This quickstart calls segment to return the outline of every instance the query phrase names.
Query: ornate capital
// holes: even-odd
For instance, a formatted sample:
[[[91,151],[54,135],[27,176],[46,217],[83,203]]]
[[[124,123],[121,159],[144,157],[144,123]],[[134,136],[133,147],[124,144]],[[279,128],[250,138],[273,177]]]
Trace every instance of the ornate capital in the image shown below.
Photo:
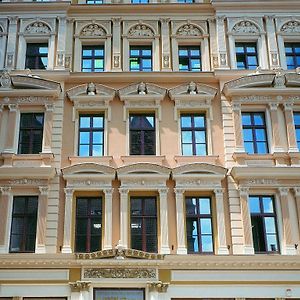
[[[121,198],[123,196],[127,196],[129,192],[129,190],[124,188],[120,188],[118,189],[121,195]]]
[[[293,107],[294,103],[292,102],[287,102],[285,103],[284,104],[284,109],[287,111],[292,111],[293,109]]]
[[[288,194],[289,188],[283,187],[281,188],[278,189],[278,190],[280,194],[280,196],[287,196]]]
[[[112,188],[108,189],[104,189],[103,191],[105,195],[106,196],[112,196],[114,189],[115,188]]]
[[[239,188],[240,196],[248,196],[249,194],[249,188],[247,187],[241,187]]]
[[[49,188],[46,186],[40,186],[39,189],[41,195],[43,196],[47,196],[48,194]]]
[[[166,197],[168,192],[168,188],[160,188],[162,189],[158,189],[159,195],[162,197]]]
[[[160,19],[161,23],[168,23],[170,20],[170,18],[160,18],[159,21]]]
[[[155,282],[151,282],[147,283],[148,286],[150,291],[153,290],[151,291],[156,291],[162,293],[163,293],[167,292],[168,286],[169,288],[169,283],[163,283],[162,281],[159,281]]]
[[[19,16],[9,16],[8,18],[10,23],[16,25],[17,23],[19,18],[17,17]]]
[[[296,197],[300,197],[300,187],[296,187],[295,186],[294,191]]]
[[[174,191],[176,195],[177,198],[177,195],[183,195],[185,191],[183,188],[175,188]]]
[[[72,198],[74,190],[75,189],[69,188],[65,188],[64,191],[67,198]]]
[[[2,195],[10,195],[11,191],[11,187],[6,186],[4,187],[0,187],[0,188]]]
[[[237,102],[233,102],[235,103],[232,103],[232,110],[235,112],[240,112],[241,110],[241,104]]]
[[[115,17],[111,18],[112,22],[115,23],[119,23],[123,20],[122,19],[121,17]]]
[[[271,111],[276,111],[278,108],[278,103],[269,103],[269,107]]]
[[[75,282],[71,282],[69,283],[71,290],[71,292],[75,292],[88,291],[90,287],[91,283],[92,282],[82,281],[77,281]]]
[[[16,112],[18,108],[18,105],[16,104],[8,104],[8,109],[9,107],[10,112]]]
[[[46,103],[45,106],[46,111],[49,112],[53,112],[54,110],[54,104],[50,103],[52,104],[48,103]]]
[[[214,192],[216,196],[216,197],[220,197],[223,196],[224,190],[223,188],[216,188],[215,187]]]

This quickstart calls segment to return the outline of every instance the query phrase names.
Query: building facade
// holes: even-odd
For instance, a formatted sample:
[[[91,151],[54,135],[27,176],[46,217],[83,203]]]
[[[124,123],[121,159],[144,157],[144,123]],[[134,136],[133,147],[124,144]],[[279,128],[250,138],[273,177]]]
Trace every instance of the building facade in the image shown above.
[[[208,0],[161,1],[147,0],[9,1],[1,0],[0,8],[0,299],[28,300],[47,299],[94,300],[248,299],[300,299],[300,4],[298,0],[274,1]]]

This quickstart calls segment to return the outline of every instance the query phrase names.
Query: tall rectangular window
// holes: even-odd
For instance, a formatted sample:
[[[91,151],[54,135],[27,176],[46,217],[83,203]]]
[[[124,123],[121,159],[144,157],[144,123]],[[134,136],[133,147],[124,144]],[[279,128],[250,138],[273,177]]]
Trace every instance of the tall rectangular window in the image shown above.
[[[208,197],[186,197],[186,219],[187,241],[187,248],[189,253],[213,253],[213,233],[212,224],[211,203],[211,199]]]
[[[35,252],[37,222],[38,196],[14,196],[13,200],[12,221],[11,225],[10,244],[10,252]]]
[[[46,43],[27,43],[26,58],[25,64],[25,68],[34,69],[46,69],[48,65],[48,44]]]
[[[179,56],[179,71],[201,71],[201,58],[200,47],[198,46],[179,46],[178,48]]]
[[[298,148],[300,152],[300,112],[294,112],[294,121],[295,125],[296,137]]]
[[[149,44],[149,46],[130,46],[130,59],[129,57],[130,63],[130,71],[142,71],[146,72],[148,71],[152,71],[152,48]]]
[[[153,253],[157,252],[157,208],[156,204],[157,202],[155,197],[131,197],[130,202],[130,217],[131,239],[131,248],[144,251]]]
[[[250,154],[264,154],[268,153],[268,148],[267,135],[265,117],[264,113],[260,112],[246,112],[242,114],[242,120],[243,130],[244,144],[246,152]]]
[[[151,114],[131,114],[130,117],[130,155],[155,155],[156,150],[155,141],[155,116]]]
[[[237,68],[240,69],[248,69],[252,70],[257,68],[258,66],[258,62],[257,47],[256,43],[246,43],[238,42],[240,43],[236,43],[235,48],[236,46],[236,54]]]
[[[104,71],[104,46],[82,46],[82,72],[100,72]]]
[[[103,156],[104,152],[104,115],[79,115],[79,145],[78,150],[79,156]]]
[[[39,154],[42,150],[43,133],[44,115],[43,113],[21,113],[20,120],[19,140],[18,147],[18,154]]]
[[[300,43],[285,43],[285,50],[287,66],[287,69],[295,69],[298,67],[300,67]]]
[[[276,216],[275,209],[274,200],[273,196],[249,196],[249,205],[251,217],[252,230],[254,249],[256,253],[273,252],[279,252],[277,229]]]
[[[101,250],[102,232],[102,197],[78,197],[76,200],[76,222],[75,245],[75,251],[78,252],[85,253],[97,251]]]
[[[180,119],[181,121],[181,135],[182,155],[207,155],[206,132],[206,126],[205,115],[201,114],[182,114]]]

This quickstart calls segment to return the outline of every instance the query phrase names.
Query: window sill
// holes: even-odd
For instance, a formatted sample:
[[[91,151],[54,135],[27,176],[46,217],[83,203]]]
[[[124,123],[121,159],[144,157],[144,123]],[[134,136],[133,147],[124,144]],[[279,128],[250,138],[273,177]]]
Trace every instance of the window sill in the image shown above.
[[[125,165],[130,164],[141,162],[146,163],[152,163],[162,165],[164,160],[165,160],[165,156],[147,155],[131,155],[129,156],[121,156],[121,159]]]
[[[177,164],[181,165],[191,163],[206,163],[216,165],[220,165],[219,158],[219,156],[208,155],[206,156],[175,156],[174,158]]]
[[[286,166],[290,165],[290,157],[288,153],[287,152],[268,154],[257,154],[239,153],[235,153],[237,152],[233,153],[233,158],[239,165],[254,166],[260,166],[260,167],[264,166],[268,167],[269,166]]]
[[[90,156],[86,157],[76,156],[71,156],[69,157],[70,165],[72,166],[77,164],[86,163],[96,163],[104,165],[109,166],[113,159],[112,156]]]

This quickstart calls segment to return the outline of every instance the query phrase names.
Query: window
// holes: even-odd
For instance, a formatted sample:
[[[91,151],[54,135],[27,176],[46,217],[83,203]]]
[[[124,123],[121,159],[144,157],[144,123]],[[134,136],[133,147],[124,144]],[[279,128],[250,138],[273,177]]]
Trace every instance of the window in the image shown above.
[[[300,43],[285,43],[285,50],[287,66],[287,69],[295,69],[298,67],[300,67]]]
[[[130,117],[130,155],[155,155],[156,151],[155,146],[155,116],[151,114],[141,114],[137,115],[133,113]]]
[[[131,3],[134,4],[145,4],[149,3],[149,0],[131,0]]]
[[[19,135],[18,154],[39,154],[42,150],[43,131],[44,115],[43,113],[21,113],[20,122],[20,131]]]
[[[278,242],[277,229],[274,199],[272,196],[249,196],[249,204],[251,217],[252,231],[253,237],[254,249],[256,253],[265,252],[279,252]]]
[[[256,43],[236,43],[236,54],[237,68],[240,69],[248,69],[252,70],[257,68],[258,66],[257,46]]]
[[[149,44],[149,46],[131,46],[130,49],[130,71],[152,71],[152,48]]]
[[[144,289],[121,288],[109,288],[111,289],[103,288],[96,288],[98,289],[94,289],[94,299],[103,300],[107,300],[111,299],[112,300],[130,299],[135,300],[144,300],[145,298],[145,293]]]
[[[186,200],[186,219],[187,241],[187,248],[189,253],[213,253],[213,239],[212,226],[211,203],[211,199],[208,197],[187,197]]]
[[[104,46],[82,46],[82,72],[100,72],[104,71]]]
[[[86,4],[103,4],[103,0],[86,0]]]
[[[131,248],[148,252],[157,252],[157,216],[156,197],[131,197],[130,201],[131,231]]]
[[[181,135],[182,155],[207,155],[206,134],[205,115],[197,114],[182,114],[181,117]]]
[[[75,246],[75,251],[78,252],[84,252],[84,253],[97,251],[101,249],[102,233],[102,197],[78,197],[76,200],[76,223]]]
[[[192,0],[177,0],[178,3],[193,3],[196,1]]]
[[[79,156],[103,156],[104,152],[104,115],[79,115],[79,148],[78,150]]]
[[[11,226],[10,245],[10,252],[34,252],[35,250],[36,237],[37,221],[38,196],[15,196],[13,199],[12,222]]]
[[[46,69],[48,65],[48,44],[46,43],[27,43],[26,57],[25,68],[34,69]]]
[[[201,60],[200,47],[194,46],[180,46],[178,47],[179,55],[179,71],[201,71]]]
[[[243,130],[244,144],[246,152],[250,154],[263,154],[268,153],[267,133],[266,130],[265,116],[264,113],[258,112],[246,112],[242,114],[242,120]]]
[[[300,151],[300,112],[294,112],[294,121],[295,125],[296,137],[298,148]]]

